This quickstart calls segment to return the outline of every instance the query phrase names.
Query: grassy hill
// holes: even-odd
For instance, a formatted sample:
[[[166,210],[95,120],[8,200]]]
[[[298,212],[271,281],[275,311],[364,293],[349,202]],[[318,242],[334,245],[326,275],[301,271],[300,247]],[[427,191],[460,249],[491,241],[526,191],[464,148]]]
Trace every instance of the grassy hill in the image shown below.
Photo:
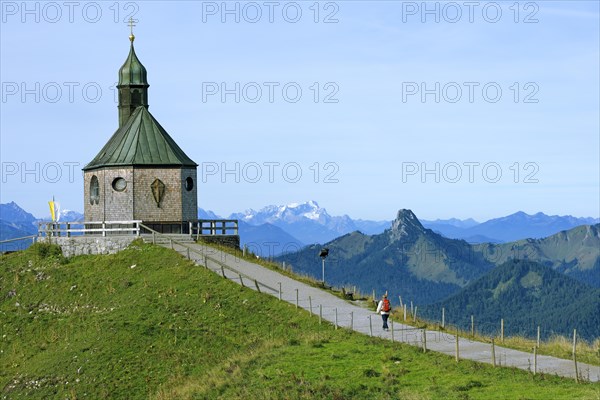
[[[0,256],[0,398],[5,399],[136,399],[275,398],[298,399],[326,398],[331,399],[395,398],[412,399],[597,399],[600,393],[598,384],[576,384],[571,380],[542,375],[532,376],[524,371],[500,368],[464,361],[457,364],[449,357],[434,353],[423,354],[417,348],[367,337],[323,324],[291,305],[241,287],[189,262],[171,250],[135,242],[129,249],[113,256],[80,256],[65,261],[55,247],[38,244],[23,252]]]
[[[504,318],[506,335],[511,336],[519,335],[535,337],[538,324],[546,339],[554,334],[569,337],[576,327],[579,336],[591,342],[600,337],[600,290],[581,283],[550,268],[531,261],[512,260],[502,264],[449,298],[439,303],[420,308],[423,317],[439,320],[442,307],[446,308],[446,320],[452,324],[467,329],[470,325],[470,316],[475,315],[478,331],[488,335],[498,334],[500,327],[500,319]]]

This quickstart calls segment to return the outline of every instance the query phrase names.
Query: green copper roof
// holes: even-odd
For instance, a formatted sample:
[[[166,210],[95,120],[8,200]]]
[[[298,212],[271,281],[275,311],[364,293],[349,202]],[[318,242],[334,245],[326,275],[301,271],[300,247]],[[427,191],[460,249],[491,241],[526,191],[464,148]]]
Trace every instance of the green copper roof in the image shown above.
[[[184,166],[197,167],[196,163],[189,158],[145,107],[139,106],[123,126],[117,130],[98,154],[83,170],[88,170],[110,166]]]
[[[148,86],[147,77],[147,70],[141,63],[136,55],[132,40],[129,54],[125,62],[119,71],[119,80],[118,85],[144,85]]]

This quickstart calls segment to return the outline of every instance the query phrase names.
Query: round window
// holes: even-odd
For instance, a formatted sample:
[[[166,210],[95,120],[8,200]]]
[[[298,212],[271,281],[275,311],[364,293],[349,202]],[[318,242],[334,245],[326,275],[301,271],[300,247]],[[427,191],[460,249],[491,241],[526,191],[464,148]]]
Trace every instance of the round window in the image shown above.
[[[121,192],[125,190],[127,186],[127,183],[125,179],[120,177],[116,178],[115,178],[112,183],[112,186],[115,191]]]
[[[192,178],[191,177],[187,177],[185,181],[185,188],[187,191],[191,191],[192,190],[194,186],[194,182]]]
[[[91,178],[90,183],[90,187],[89,198],[90,204],[97,204],[99,203],[100,195],[99,182],[97,176],[93,175]]]

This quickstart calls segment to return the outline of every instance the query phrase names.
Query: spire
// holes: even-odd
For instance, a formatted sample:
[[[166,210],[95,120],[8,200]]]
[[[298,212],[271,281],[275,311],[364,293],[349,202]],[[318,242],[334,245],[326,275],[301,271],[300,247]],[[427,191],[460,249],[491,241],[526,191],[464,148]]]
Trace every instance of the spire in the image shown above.
[[[133,28],[138,21],[139,20],[135,20],[131,17],[130,16],[128,23],[128,24],[130,28],[130,34],[129,38],[133,45],[133,41],[135,40],[135,36],[133,33]]]
[[[137,20],[130,18],[128,22],[130,29],[130,52],[125,62],[119,70],[119,79],[117,87],[119,94],[119,127],[124,125],[137,107],[143,106],[148,109],[148,92],[147,71],[138,58],[135,52],[133,43],[135,39],[133,32],[133,28]]]

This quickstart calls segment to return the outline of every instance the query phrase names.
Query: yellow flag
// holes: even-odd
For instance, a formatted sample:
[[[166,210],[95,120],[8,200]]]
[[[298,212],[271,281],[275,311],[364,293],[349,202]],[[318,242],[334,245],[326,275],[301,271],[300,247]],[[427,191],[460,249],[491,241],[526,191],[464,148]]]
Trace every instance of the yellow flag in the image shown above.
[[[54,222],[56,221],[55,206],[54,201],[49,201],[48,204],[49,204],[52,221]]]

